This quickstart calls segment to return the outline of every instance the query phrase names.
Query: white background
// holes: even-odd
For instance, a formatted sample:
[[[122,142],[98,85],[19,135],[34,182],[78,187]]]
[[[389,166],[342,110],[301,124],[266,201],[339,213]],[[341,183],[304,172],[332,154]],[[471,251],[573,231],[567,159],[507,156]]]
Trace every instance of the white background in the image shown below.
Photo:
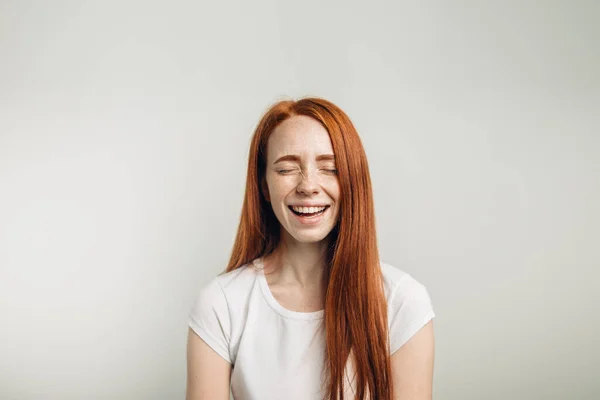
[[[521,1],[319,2],[241,1],[237,2],[33,1],[0,1],[0,399],[183,399],[185,390],[186,315],[200,286],[226,267],[241,211],[249,140],[261,114],[276,100],[314,95],[332,100],[348,113],[361,135],[369,160],[375,195],[378,235],[382,260],[409,272],[429,288],[436,312],[435,399],[600,399],[598,283],[600,262],[600,5],[594,1]]]

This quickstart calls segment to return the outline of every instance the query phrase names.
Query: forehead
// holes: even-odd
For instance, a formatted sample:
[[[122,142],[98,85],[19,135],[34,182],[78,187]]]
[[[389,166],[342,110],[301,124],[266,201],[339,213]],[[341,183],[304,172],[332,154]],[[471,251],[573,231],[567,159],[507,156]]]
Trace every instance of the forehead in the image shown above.
[[[328,133],[321,123],[310,117],[304,116],[293,116],[282,122],[272,133],[269,138],[267,146],[267,155],[269,160],[273,160],[277,157],[288,154],[293,154],[301,156],[306,156],[322,154],[333,154],[333,150],[330,138]]]

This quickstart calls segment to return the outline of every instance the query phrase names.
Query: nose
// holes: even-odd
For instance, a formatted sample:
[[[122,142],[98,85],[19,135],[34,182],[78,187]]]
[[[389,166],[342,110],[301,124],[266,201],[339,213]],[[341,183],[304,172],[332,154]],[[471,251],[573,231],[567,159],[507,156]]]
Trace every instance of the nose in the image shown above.
[[[298,192],[306,195],[310,195],[315,194],[319,192],[319,185],[318,178],[315,172],[306,171],[302,171],[300,181],[297,187]]]

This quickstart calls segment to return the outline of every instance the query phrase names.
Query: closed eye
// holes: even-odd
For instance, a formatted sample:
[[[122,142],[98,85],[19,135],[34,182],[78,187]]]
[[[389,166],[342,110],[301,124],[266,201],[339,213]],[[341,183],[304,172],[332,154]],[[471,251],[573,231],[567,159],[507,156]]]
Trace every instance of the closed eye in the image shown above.
[[[285,174],[294,170],[278,170],[276,171],[280,174]]]
[[[287,169],[281,169],[276,171],[278,172],[276,173],[282,174],[286,174],[294,171],[295,170]],[[332,174],[337,174],[337,169],[322,169],[325,171]]]

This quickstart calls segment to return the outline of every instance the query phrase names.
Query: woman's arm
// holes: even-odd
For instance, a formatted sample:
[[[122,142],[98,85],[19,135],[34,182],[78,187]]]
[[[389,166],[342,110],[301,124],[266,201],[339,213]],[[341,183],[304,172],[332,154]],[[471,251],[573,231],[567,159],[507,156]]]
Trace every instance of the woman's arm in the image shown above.
[[[433,321],[430,321],[422,328],[398,350],[392,354],[391,361],[395,400],[431,400],[432,396],[433,371],[434,357],[434,342]]]
[[[187,354],[187,381],[186,400],[229,400],[230,396],[230,382],[231,368],[230,364],[226,361],[213,350],[189,327],[188,331]]]

